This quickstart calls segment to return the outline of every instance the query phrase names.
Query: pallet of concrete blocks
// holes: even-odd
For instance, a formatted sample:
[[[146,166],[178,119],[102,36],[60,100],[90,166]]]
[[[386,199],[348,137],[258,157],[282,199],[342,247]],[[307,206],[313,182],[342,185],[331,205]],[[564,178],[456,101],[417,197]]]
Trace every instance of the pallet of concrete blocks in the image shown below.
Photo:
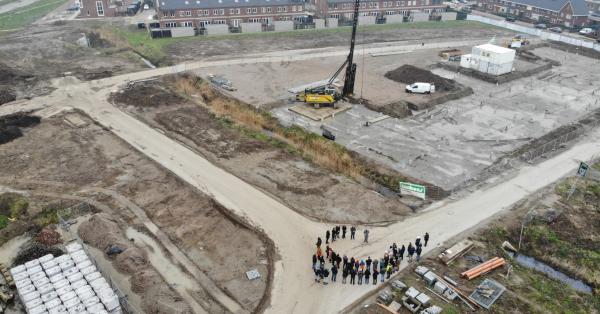
[[[42,263],[41,264],[41,265],[44,271],[48,271],[46,270],[50,269],[54,268],[58,266],[58,263],[53,259],[51,260],[46,261]]]
[[[88,286],[88,284],[86,280],[85,279],[81,279],[72,283],[71,284],[71,288],[72,286],[73,290],[76,290],[84,286]]]
[[[104,290],[99,294],[99,298],[101,302],[105,306],[108,311],[116,310],[119,306],[119,299],[117,295],[112,290]]]
[[[93,266],[92,262],[88,259],[89,260],[85,260],[76,264],[77,268],[81,270],[90,266]]]
[[[18,291],[20,297],[23,298],[23,296],[32,292],[36,291],[36,288],[31,284],[24,286],[19,288]]]
[[[62,303],[59,298],[55,298],[51,299],[46,302],[45,303],[46,308],[49,312],[50,313],[54,313],[52,312],[58,313],[66,311],[66,309]]]
[[[68,254],[64,254],[55,258],[54,261],[58,264],[59,264],[66,261],[71,260],[71,258]]]
[[[81,263],[85,261],[89,260],[89,259],[86,253],[82,250],[81,250],[70,254],[71,257],[73,261],[77,264]]]
[[[54,291],[54,287],[53,287],[52,283],[49,282],[39,287],[37,287],[37,289],[40,293],[40,294],[44,295]]]
[[[85,276],[86,275],[90,274],[97,271],[96,267],[93,265],[91,265],[82,269],[80,269],[81,274]]]
[[[53,284],[57,282],[65,279],[61,272],[56,274],[49,277],[50,282]]]
[[[422,306],[419,301],[417,301],[416,297],[420,294],[422,293],[413,287],[409,287],[405,294],[402,298],[402,305],[412,313],[416,313],[420,310]]]
[[[33,308],[27,309],[26,310],[28,314],[40,314],[47,313],[46,308],[44,304],[42,304],[38,306]]]
[[[441,307],[434,305],[425,309],[420,313],[423,314],[441,314],[443,310]]]
[[[18,274],[22,273],[26,271],[26,269],[25,265],[19,265],[10,269],[10,272],[13,277],[13,278]]]
[[[54,260],[54,256],[52,254],[48,254],[43,256],[39,258],[38,257],[38,261],[41,265],[42,264],[46,262]]]
[[[424,266],[417,266],[415,269],[415,273],[422,277],[428,272],[429,272],[429,268],[428,268]]]
[[[426,283],[430,286],[434,285],[437,280],[437,276],[434,272],[430,271],[429,271],[423,275],[423,278]]]
[[[88,281],[90,285],[96,293],[106,288],[111,288],[103,277],[99,277],[96,279],[91,281]]]

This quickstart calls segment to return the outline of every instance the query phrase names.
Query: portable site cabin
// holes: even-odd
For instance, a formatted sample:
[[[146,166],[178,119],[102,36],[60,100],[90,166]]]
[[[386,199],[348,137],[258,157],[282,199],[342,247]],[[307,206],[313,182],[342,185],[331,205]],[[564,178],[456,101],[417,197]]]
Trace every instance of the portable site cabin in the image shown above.
[[[481,72],[493,75],[500,75],[512,72],[515,55],[515,50],[491,44],[484,44],[472,48],[471,54],[464,55],[461,59],[461,67],[470,68]]]

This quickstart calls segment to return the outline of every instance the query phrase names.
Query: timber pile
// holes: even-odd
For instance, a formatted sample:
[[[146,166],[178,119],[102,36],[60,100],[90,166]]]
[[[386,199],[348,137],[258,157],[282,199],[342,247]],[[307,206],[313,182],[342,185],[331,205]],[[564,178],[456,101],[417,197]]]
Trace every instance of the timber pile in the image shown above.
[[[466,278],[470,280],[488,272],[502,266],[506,264],[504,258],[495,257],[473,268],[461,273],[461,276]]]

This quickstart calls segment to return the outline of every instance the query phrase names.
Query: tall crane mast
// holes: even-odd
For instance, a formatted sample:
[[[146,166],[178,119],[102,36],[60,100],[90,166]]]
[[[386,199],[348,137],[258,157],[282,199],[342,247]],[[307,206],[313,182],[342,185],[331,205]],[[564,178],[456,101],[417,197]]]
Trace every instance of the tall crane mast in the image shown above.
[[[348,96],[352,96],[354,92],[354,87],[356,71],[356,65],[353,61],[354,50],[355,46],[355,40],[358,21],[358,13],[360,4],[360,0],[355,0],[354,13],[353,18],[352,33],[350,49],[349,54],[347,58],[347,63],[345,79],[342,94],[344,97]]]

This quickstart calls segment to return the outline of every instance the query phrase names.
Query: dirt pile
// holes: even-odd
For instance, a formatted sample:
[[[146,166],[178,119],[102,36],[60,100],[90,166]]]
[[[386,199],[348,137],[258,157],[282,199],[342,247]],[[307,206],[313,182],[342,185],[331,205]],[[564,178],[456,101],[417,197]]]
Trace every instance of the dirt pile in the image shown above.
[[[18,265],[23,264],[27,262],[41,257],[48,254],[52,254],[56,257],[65,254],[61,249],[54,247],[48,246],[38,243],[33,242],[30,246],[23,250],[19,252],[14,261],[13,260],[13,265]]]
[[[45,227],[36,235],[35,240],[37,242],[43,245],[50,246],[62,243],[62,240],[60,234],[56,231],[54,230],[49,227]]]
[[[0,84],[3,85],[9,85],[13,84],[17,81],[21,81],[32,77],[34,76],[28,74],[21,71],[16,70],[2,63],[0,63]]]
[[[86,34],[87,36],[90,47],[95,48],[110,48],[115,46],[109,41],[103,38],[102,38],[100,34],[95,32],[90,32]]]
[[[421,82],[434,83],[437,91],[451,91],[456,90],[457,86],[455,82],[432,73],[431,71],[423,69],[410,65],[404,65],[394,70],[390,71],[385,74],[385,77],[391,80],[398,82],[407,84],[411,84],[417,82]]]
[[[20,114],[15,114],[6,116],[0,118],[0,145],[7,143],[23,135],[21,128],[24,128],[34,126],[40,123],[40,119],[41,118],[18,113]]]
[[[183,103],[185,99],[153,84],[147,84],[143,83],[129,86],[120,92],[112,94],[110,100],[113,102],[129,106],[133,106],[140,109],[147,107],[154,107],[174,105]]]

